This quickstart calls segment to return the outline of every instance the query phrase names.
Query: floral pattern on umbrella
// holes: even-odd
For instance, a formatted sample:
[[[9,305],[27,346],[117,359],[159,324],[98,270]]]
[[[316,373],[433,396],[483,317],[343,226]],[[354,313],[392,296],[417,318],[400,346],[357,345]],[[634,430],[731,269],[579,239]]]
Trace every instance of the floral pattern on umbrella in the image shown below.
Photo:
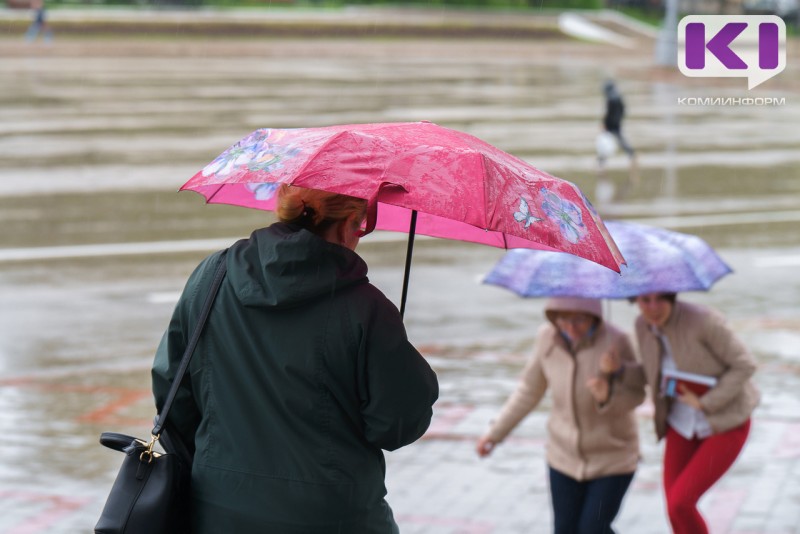
[[[221,178],[231,175],[237,167],[244,167],[253,172],[258,171],[269,172],[281,168],[284,161],[294,157],[301,153],[302,149],[291,144],[279,144],[283,136],[283,132],[270,129],[261,129],[254,132],[225,151],[202,170],[202,174],[206,177],[213,176]]]
[[[544,219],[532,215],[530,211],[530,207],[528,203],[524,198],[520,198],[520,202],[518,211],[514,212],[513,215],[514,219],[521,224],[524,223],[523,226],[526,230],[532,223],[540,222]]]
[[[255,199],[259,201],[271,201],[274,197],[277,190],[280,184],[276,183],[253,183],[251,184],[246,184],[247,189],[253,193]]]
[[[544,198],[541,205],[544,212],[549,218],[557,222],[561,233],[570,243],[576,244],[587,235],[587,230],[583,220],[582,213],[579,207],[574,203],[559,196],[546,188],[542,188],[541,193]]]

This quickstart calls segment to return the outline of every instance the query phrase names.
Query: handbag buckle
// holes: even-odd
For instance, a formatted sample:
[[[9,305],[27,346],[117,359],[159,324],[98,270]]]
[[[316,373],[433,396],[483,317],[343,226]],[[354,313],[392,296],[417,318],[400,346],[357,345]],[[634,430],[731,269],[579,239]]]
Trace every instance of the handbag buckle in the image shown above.
[[[146,445],[146,449],[141,452],[139,458],[141,462],[151,463],[156,453],[154,453],[153,449],[156,442],[160,437],[160,435],[151,435],[151,441]]]

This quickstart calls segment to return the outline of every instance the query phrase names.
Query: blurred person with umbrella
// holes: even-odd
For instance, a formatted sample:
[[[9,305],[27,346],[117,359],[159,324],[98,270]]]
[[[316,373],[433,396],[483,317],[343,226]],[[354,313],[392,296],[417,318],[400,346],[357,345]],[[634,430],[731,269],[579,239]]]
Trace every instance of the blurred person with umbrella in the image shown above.
[[[622,259],[599,219],[576,186],[548,175],[474,137],[428,123],[400,123],[280,130],[260,129],[228,149],[182,187],[203,194],[207,201],[275,210],[279,221],[234,244],[226,254],[227,274],[190,368],[190,377],[173,405],[173,432],[194,451],[192,474],[193,532],[392,533],[398,529],[386,500],[384,449],[393,450],[417,440],[428,427],[439,390],[435,374],[407,338],[400,311],[367,279],[367,264],[354,252],[360,238],[377,228],[410,231],[406,276],[418,214],[421,233],[503,246],[526,246],[575,252],[618,269]],[[162,406],[203,292],[220,252],[208,257],[191,275],[157,353],[153,369],[153,389],[158,409]]]
[[[697,507],[698,500],[728,471],[743,448],[750,430],[750,418],[759,401],[759,394],[751,379],[757,367],[754,357],[717,310],[678,300],[674,292],[652,292],[630,298],[638,305],[640,312],[635,328],[646,377],[655,407],[655,430],[658,439],[667,438],[663,462],[663,483],[670,523],[675,534],[703,534],[709,531]]]
[[[628,338],[621,330],[603,320],[601,300],[572,297],[555,297],[547,300],[544,307],[547,321],[537,332],[535,348],[522,373],[520,382],[486,432],[477,442],[476,449],[480,457],[488,456],[542,400],[548,389],[552,393],[552,406],[547,425],[547,459],[555,534],[613,534],[612,525],[636,470],[640,457],[637,425],[634,410],[645,398],[643,375]]]
[[[278,190],[277,222],[232,245],[225,256],[227,272],[188,372],[192,376],[180,389],[167,422],[172,433],[193,451],[190,531],[194,533],[237,533],[280,532],[284,534],[350,532],[383,534],[399,532],[386,496],[384,450],[394,450],[416,441],[429,426],[438,392],[437,375],[409,341],[397,308],[367,279],[367,265],[355,252],[366,211],[366,201],[349,196],[283,185]],[[219,251],[205,259],[190,277],[156,354],[152,372],[154,397],[160,412],[219,257]]]

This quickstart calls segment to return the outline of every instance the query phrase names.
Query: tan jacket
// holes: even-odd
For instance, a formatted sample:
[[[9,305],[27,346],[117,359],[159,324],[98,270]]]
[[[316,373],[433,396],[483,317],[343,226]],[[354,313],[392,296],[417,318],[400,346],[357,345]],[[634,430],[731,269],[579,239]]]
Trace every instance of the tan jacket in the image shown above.
[[[682,371],[712,376],[718,379],[718,384],[700,398],[702,409],[714,433],[724,432],[740,425],[748,419],[759,402],[759,392],[750,380],[756,369],[756,363],[750,352],[732,331],[721,314],[713,309],[691,303],[676,301],[671,315],[661,330],[667,337],[677,368]],[[656,434],[660,440],[665,434],[671,399],[663,397],[660,390],[661,362],[660,342],[643,318],[639,315],[635,324],[636,334],[648,383],[655,407],[655,420]]]
[[[627,336],[615,327],[601,322],[588,343],[580,345],[574,357],[569,351],[565,342],[553,324],[546,324],[539,329],[533,356],[526,364],[518,388],[509,398],[489,429],[489,438],[498,443],[508,435],[524,417],[536,407],[548,388],[552,393],[552,408],[548,422],[547,462],[551,467],[577,480],[587,480],[609,475],[634,473],[639,459],[639,445],[637,424],[633,410],[645,397],[642,374]],[[623,371],[613,378],[610,398],[604,406],[598,405],[585,384],[589,378],[598,375],[599,357],[613,346],[624,362]]]

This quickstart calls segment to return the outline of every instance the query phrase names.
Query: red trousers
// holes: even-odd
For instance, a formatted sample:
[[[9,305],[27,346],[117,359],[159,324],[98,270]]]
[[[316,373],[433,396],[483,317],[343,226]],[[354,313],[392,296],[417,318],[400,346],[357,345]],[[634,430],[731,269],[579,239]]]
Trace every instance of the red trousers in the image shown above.
[[[696,506],[700,498],[732,465],[742,449],[750,431],[750,419],[740,426],[723,433],[715,434],[704,439],[686,439],[670,427],[667,431],[663,475],[663,481],[669,519],[675,534],[708,534],[708,529]]]

